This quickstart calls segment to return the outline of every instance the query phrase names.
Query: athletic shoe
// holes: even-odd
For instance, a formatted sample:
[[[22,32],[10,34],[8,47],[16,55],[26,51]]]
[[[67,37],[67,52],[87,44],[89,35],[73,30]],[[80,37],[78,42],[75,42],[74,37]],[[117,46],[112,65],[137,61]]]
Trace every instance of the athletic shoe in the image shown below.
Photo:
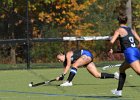
[[[122,90],[121,90],[113,89],[115,90],[111,90],[112,94],[113,94],[117,96],[122,96]]]
[[[69,82],[67,81],[62,84],[59,85],[63,87],[64,86],[72,86],[73,85],[72,82]]]
[[[118,80],[119,80],[119,73],[117,72],[114,73],[114,78]]]

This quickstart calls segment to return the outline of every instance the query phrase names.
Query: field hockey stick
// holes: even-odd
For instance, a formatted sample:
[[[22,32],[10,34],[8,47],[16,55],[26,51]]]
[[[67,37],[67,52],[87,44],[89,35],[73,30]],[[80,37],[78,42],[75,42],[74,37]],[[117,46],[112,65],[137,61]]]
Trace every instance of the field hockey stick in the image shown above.
[[[104,70],[115,67],[120,67],[121,65],[122,64],[117,64],[115,65],[108,65],[103,67],[102,69]]]
[[[32,82],[29,83],[29,87],[34,87],[47,84],[52,83],[50,82],[56,81],[56,79],[52,79],[52,80],[42,82],[36,83],[35,84]]]

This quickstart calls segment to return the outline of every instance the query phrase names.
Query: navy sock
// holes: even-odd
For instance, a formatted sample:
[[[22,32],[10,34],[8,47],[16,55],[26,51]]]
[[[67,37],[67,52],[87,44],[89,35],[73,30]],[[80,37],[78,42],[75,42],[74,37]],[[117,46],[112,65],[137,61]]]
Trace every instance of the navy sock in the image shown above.
[[[114,74],[102,73],[101,74],[101,79],[112,78],[114,78]]]
[[[122,90],[125,82],[126,76],[126,74],[124,73],[120,73],[119,79],[118,86],[117,90]]]
[[[67,81],[71,82],[72,81],[74,77],[77,72],[77,69],[73,67],[72,67],[70,71],[69,77],[68,77]]]

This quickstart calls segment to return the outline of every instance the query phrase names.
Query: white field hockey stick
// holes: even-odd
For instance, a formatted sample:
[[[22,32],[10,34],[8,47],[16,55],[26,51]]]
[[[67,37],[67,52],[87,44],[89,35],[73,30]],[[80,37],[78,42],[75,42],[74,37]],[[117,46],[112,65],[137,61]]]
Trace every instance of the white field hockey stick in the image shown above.
[[[104,70],[115,67],[120,67],[121,65],[122,64],[117,64],[115,65],[108,65],[103,67],[102,70]]]
[[[29,83],[29,87],[34,87],[47,84],[52,83],[50,82],[56,81],[56,79],[52,79],[52,80],[42,82],[36,83],[35,84],[32,82]]]

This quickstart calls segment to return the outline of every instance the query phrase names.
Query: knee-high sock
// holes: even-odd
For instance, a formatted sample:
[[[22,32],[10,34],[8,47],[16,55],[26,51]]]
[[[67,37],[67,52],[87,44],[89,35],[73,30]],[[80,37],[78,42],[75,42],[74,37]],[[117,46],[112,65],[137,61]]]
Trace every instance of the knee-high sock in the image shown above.
[[[125,82],[126,76],[126,74],[124,73],[120,73],[119,79],[118,86],[117,90],[122,90]]]
[[[114,78],[114,74],[102,73],[101,74],[101,79],[112,78]]]
[[[74,77],[77,72],[77,69],[73,67],[72,67],[70,71],[69,77],[68,77],[67,81],[71,82],[72,81]]]

